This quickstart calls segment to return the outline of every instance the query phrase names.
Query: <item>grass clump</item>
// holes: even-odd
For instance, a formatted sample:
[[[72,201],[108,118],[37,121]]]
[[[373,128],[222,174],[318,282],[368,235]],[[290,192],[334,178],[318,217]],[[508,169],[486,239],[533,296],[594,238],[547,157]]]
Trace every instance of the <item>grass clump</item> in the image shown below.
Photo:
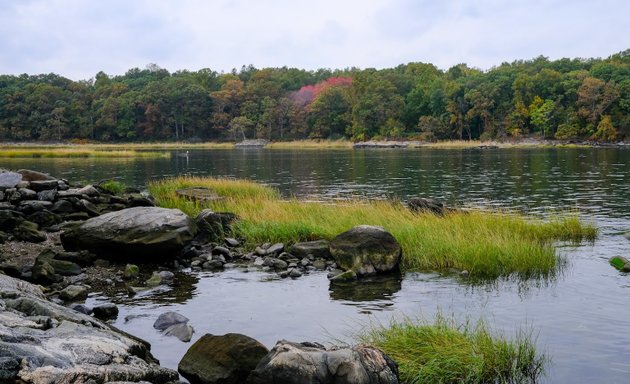
[[[417,325],[408,320],[392,324],[388,327],[377,327],[358,337],[361,342],[378,347],[398,363],[401,381],[415,384],[456,383],[460,384],[509,383],[535,383],[543,373],[548,359],[542,354],[537,353],[531,332],[520,332],[514,340],[509,340],[502,336],[493,334],[483,321],[458,325],[452,320],[439,315],[434,323],[421,322]]]
[[[402,269],[407,270],[427,270],[446,271],[450,269],[467,270],[472,278],[493,278],[515,274],[526,277],[552,274],[559,262],[552,242],[559,240],[579,241],[595,239],[597,231],[593,226],[584,224],[576,216],[562,217],[549,221],[509,213],[477,211],[452,213],[442,217],[431,214],[415,214],[398,201],[355,201],[328,203],[308,203],[294,199],[282,200],[276,190],[250,181],[192,177],[179,177],[151,182],[148,189],[161,207],[178,208],[192,216],[205,208],[236,213],[240,219],[233,226],[236,235],[245,239],[252,245],[268,242],[290,243],[320,239],[329,239],[357,225],[365,224],[383,226],[400,242],[403,250]],[[222,199],[209,202],[189,201],[178,196],[175,191],[189,187],[206,187],[214,190]]]
[[[119,195],[123,193],[125,191],[126,187],[124,183],[114,180],[108,180],[99,184],[99,187],[111,194],[115,195]]]

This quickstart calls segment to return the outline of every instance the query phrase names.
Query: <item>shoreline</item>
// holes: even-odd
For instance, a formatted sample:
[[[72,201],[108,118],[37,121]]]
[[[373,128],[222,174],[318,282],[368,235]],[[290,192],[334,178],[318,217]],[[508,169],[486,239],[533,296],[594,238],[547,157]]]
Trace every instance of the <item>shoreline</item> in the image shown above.
[[[630,142],[604,143],[585,141],[546,140],[534,138],[528,138],[520,140],[504,141],[458,140],[431,142],[412,140],[372,140],[360,142],[354,142],[346,140],[299,140],[270,142],[256,140],[255,145],[241,145],[244,143],[226,142],[204,142],[200,143],[180,142],[114,143],[82,143],[58,142],[51,143],[33,142],[14,142],[0,143],[0,157],[3,157],[1,151],[10,149],[33,150],[41,151],[47,149],[81,149],[87,151],[112,151],[124,148],[130,150],[167,150],[190,149],[224,149],[247,148],[282,149],[424,149],[498,149],[521,148],[630,148]]]

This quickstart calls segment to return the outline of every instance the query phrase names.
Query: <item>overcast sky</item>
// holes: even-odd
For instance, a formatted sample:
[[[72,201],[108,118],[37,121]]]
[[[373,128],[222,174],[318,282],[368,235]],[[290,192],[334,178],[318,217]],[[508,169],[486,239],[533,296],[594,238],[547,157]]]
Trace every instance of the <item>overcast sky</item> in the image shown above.
[[[112,75],[124,74],[128,69],[154,63],[169,70],[209,68],[225,72],[251,63],[258,68],[285,66],[308,69],[358,67],[384,68],[417,61],[432,63],[443,69],[462,62],[478,68],[487,69],[502,62],[531,58],[542,55],[555,59],[565,57],[603,57],[630,48],[630,0],[277,0],[0,0],[0,74],[33,74],[54,72],[76,80],[92,78],[100,70]]]

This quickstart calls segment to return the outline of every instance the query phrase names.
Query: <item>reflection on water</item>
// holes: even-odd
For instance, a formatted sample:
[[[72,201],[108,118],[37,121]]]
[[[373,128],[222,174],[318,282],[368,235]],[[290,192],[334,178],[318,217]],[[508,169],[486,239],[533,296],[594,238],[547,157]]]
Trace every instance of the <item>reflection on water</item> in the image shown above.
[[[96,180],[116,177],[131,185],[144,185],[148,179],[185,174],[238,177],[257,180],[279,188],[283,194],[320,199],[333,199],[361,196],[373,198],[425,196],[443,199],[452,204],[466,206],[506,207],[543,214],[559,210],[576,210],[600,228],[601,236],[595,243],[558,248],[566,263],[557,275],[544,279],[504,279],[491,282],[471,282],[463,278],[429,273],[408,273],[404,276],[351,285],[331,285],[324,273],[314,273],[295,280],[278,278],[272,274],[235,269],[219,273],[185,273],[177,278],[176,287],[108,298],[94,297],[89,301],[112,300],[118,302],[121,310],[116,326],[151,342],[155,354],[166,366],[174,368],[189,346],[154,330],[152,324],[160,313],[172,309],[188,317],[196,331],[193,342],[205,333],[222,334],[233,331],[250,335],[271,348],[278,339],[328,341],[328,335],[340,337],[372,322],[386,323],[393,319],[418,316],[431,319],[438,310],[461,319],[482,317],[509,337],[523,327],[532,328],[538,335],[537,346],[553,358],[545,383],[585,382],[627,383],[630,376],[630,335],[628,328],[630,309],[626,299],[630,293],[630,274],[620,273],[608,265],[607,259],[615,254],[630,257],[630,241],[621,234],[630,231],[630,151],[621,149],[547,149],[447,150],[362,150],[314,151],[292,150],[191,150],[188,157],[173,156],[169,159],[139,159],[127,161],[48,159],[3,159],[2,168],[33,168],[73,180]]]

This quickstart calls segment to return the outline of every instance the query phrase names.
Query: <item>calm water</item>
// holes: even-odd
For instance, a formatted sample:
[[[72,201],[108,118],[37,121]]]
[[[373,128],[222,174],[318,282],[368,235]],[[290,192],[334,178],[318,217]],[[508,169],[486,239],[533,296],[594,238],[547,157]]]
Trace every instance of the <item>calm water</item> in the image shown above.
[[[319,151],[243,150],[193,151],[187,159],[174,154],[171,159],[132,160],[2,160],[0,167],[39,169],[73,180],[96,180],[116,177],[129,184],[141,186],[149,179],[182,174],[225,176],[254,179],[279,188],[283,194],[318,199],[341,199],[358,196],[374,198],[428,196],[465,206],[502,206],[543,215],[556,210],[576,209],[587,220],[593,221],[601,230],[600,238],[593,244],[558,248],[568,262],[560,276],[552,281],[531,281],[505,280],[485,285],[470,285],[456,278],[422,273],[410,273],[359,285],[330,286],[324,273],[315,273],[296,280],[279,280],[267,273],[237,269],[219,273],[182,274],[178,276],[179,286],[171,291],[155,292],[131,299],[113,298],[120,305],[121,313],[115,325],[150,341],[154,352],[164,365],[174,368],[190,345],[159,334],[150,326],[162,311],[175,310],[189,317],[196,331],[193,341],[205,333],[239,332],[252,336],[270,347],[279,339],[328,341],[334,338],[349,340],[349,334],[373,323],[385,323],[405,316],[432,319],[438,310],[463,320],[485,318],[492,326],[508,335],[513,335],[521,328],[538,334],[537,345],[553,359],[544,382],[627,383],[630,379],[630,308],[627,299],[630,293],[630,275],[619,273],[607,264],[607,258],[617,254],[630,256],[630,243],[622,234],[630,230],[630,151],[621,149],[397,150]]]

